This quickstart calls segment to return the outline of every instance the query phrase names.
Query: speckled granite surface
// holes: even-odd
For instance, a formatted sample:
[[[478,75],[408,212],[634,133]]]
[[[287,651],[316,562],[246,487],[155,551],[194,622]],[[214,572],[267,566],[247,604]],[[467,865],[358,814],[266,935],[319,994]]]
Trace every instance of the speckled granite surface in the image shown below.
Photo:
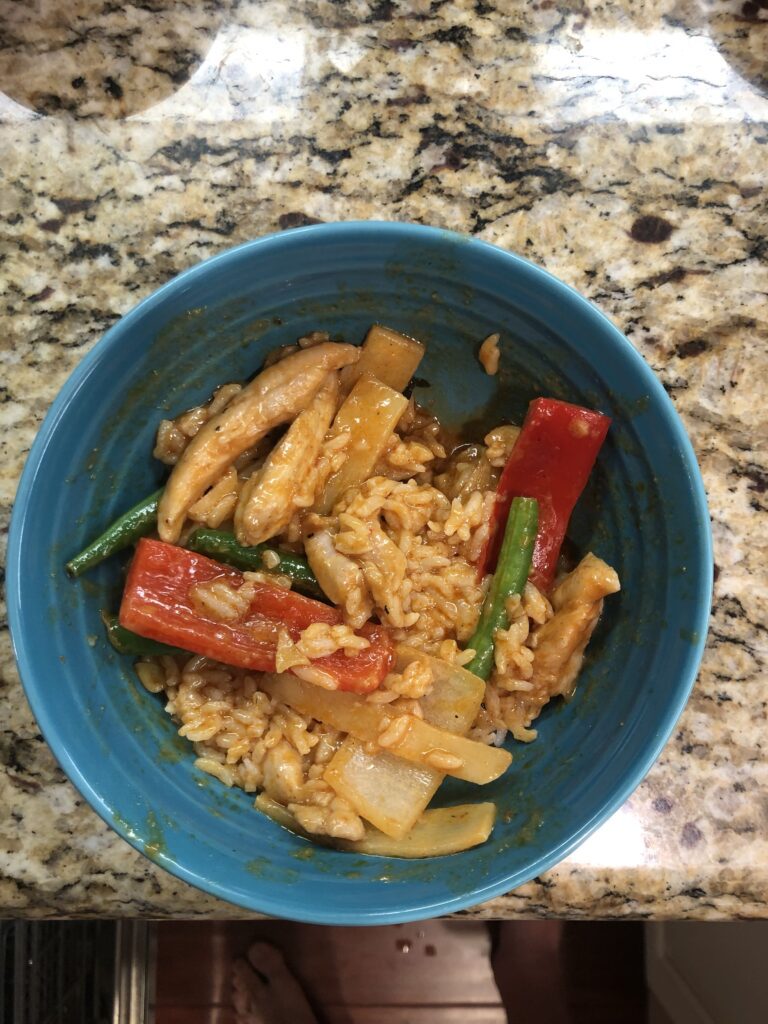
[[[618,814],[563,864],[534,882],[470,913],[480,917],[523,915],[682,917],[768,917],[767,623],[768,487],[768,4],[708,0],[652,0],[569,3],[483,0],[193,2],[28,4],[0,0],[0,353],[0,524],[4,537],[19,471],[39,423],[69,371],[110,324],[157,285],[198,260],[241,240],[310,221],[376,217],[429,222],[478,235],[538,261],[596,302],[626,333],[658,373],[685,421],[700,458],[714,522],[717,574],[712,628],[699,681],[678,728],[647,780]],[[0,915],[238,915],[238,911],[176,881],[136,853],[99,821],[60,773],[26,706],[4,632],[0,649],[2,684]]]

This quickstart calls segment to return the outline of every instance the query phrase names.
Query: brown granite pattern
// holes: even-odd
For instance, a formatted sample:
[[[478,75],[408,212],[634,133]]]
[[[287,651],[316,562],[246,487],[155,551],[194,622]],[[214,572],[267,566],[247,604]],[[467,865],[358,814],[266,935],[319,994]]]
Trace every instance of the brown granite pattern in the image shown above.
[[[24,5],[0,0],[0,353],[0,525],[4,538],[18,475],[36,429],[67,374],[110,324],[157,285],[198,260],[238,241],[310,221],[376,217],[428,222],[481,236],[541,263],[595,301],[628,335],[659,375],[681,414],[698,453],[710,499],[718,569],[711,633],[694,696],[655,768],[626,806],[566,862],[530,884],[471,912],[473,916],[666,917],[768,917],[768,768],[766,764],[768,565],[768,212],[765,171],[768,154],[768,19],[765,4],[710,0],[502,3],[498,0],[201,3],[111,5],[96,3]],[[201,895],[140,857],[99,821],[63,777],[37,730],[21,691],[5,632],[0,647],[2,723],[0,793],[8,813],[0,823],[0,907],[5,915],[239,915],[236,909]],[[42,11],[36,23],[19,23],[22,7]]]

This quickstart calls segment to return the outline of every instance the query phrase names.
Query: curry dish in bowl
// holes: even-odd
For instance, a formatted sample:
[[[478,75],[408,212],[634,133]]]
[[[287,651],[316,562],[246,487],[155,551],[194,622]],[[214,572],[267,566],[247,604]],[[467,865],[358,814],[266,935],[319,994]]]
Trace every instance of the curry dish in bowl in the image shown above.
[[[133,658],[140,683],[164,702],[199,769],[256,797],[254,806],[299,835],[359,853],[418,858],[453,853],[484,843],[492,831],[496,810],[478,788],[477,802],[431,808],[430,803],[447,775],[482,786],[503,776],[513,759],[508,747],[536,740],[535,720],[549,700],[574,696],[583,657],[606,598],[620,589],[618,575],[595,551],[563,556],[567,526],[611,423],[598,411],[543,396],[532,400],[521,424],[501,423],[481,437],[456,437],[410,394],[425,348],[419,341],[377,323],[360,346],[337,341],[319,329],[271,352],[252,380],[218,382],[207,402],[159,421],[153,455],[171,469],[164,487],[138,502],[66,566],[76,578],[118,551],[134,547],[119,608],[102,611],[108,638],[118,651]],[[498,369],[497,337],[479,351],[487,373]]]

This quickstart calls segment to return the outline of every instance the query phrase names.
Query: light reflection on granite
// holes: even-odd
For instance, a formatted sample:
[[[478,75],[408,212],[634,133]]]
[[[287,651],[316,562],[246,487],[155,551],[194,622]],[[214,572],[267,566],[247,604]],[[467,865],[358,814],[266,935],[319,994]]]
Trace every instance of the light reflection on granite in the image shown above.
[[[5,530],[18,474],[38,424],[67,374],[109,325],[157,285],[197,260],[250,237],[316,220],[374,218],[418,220],[478,235],[539,262],[592,299],[626,332],[669,390],[695,445],[710,498],[718,570],[712,630],[697,687],[676,731],[650,775],[622,810],[564,863],[523,888],[471,912],[474,916],[766,916],[768,876],[768,771],[761,748],[766,734],[768,405],[768,210],[765,193],[768,104],[765,10],[724,0],[655,0],[576,5],[475,2],[244,2],[226,5],[188,2],[163,7],[149,31],[141,2],[97,23],[98,54],[84,46],[73,78],[65,55],[29,69],[34,53],[55,49],[74,26],[85,40],[90,3],[73,4],[70,25],[26,27],[0,42],[0,192],[3,379],[0,383],[0,526]],[[0,651],[5,718],[0,748],[2,800],[11,813],[0,825],[0,905],[5,913],[52,915],[127,914],[238,916],[241,912],[187,887],[138,855],[100,822],[65,780],[37,731],[18,684],[6,633]],[[0,0],[0,15],[23,6]],[[44,9],[61,20],[61,6],[52,3]],[[147,78],[140,68],[159,60]]]
[[[71,114],[78,117],[124,117],[137,110],[147,109],[178,90],[208,51],[220,26],[226,21],[232,6],[231,0],[142,0],[129,5],[93,0],[37,0],[33,5],[3,0],[0,4],[2,40],[0,47],[0,81],[5,92],[31,111],[46,114]]]

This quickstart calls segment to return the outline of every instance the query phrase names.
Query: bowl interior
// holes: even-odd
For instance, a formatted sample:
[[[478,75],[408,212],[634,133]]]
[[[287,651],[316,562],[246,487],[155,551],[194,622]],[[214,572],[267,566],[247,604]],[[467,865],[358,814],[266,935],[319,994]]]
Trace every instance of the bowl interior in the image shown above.
[[[10,614],[17,656],[33,711],[64,769],[104,819],[156,862],[203,888],[249,908],[306,921],[371,924],[421,918],[466,906],[519,885],[557,861],[623,801],[648,770],[686,701],[700,655],[709,600],[711,562],[706,505],[691,448],[664,392],[626,340],[590,305],[542,271],[494,248],[440,231],[404,225],[350,224],[304,229],[250,243],[193,269],[160,290],[112,329],[72,376],[47,418],[27,465],[14,515],[9,563]],[[316,847],[286,832],[252,809],[252,796],[225,787],[193,767],[189,744],[179,738],[159,699],[140,688],[128,659],[116,655],[103,639],[99,609],[117,607],[122,579],[119,559],[103,565],[78,583],[67,579],[62,564],[112,518],[159,485],[163,469],[150,457],[157,420],[205,399],[215,384],[251,376],[269,350],[315,328],[357,342],[375,320],[420,337],[428,345],[417,399],[467,436],[481,438],[484,429],[502,421],[519,422],[531,397],[550,395],[598,408],[615,420],[570,532],[579,551],[593,550],[617,568],[624,589],[607,603],[573,702],[545,709],[534,745],[514,744],[514,764],[506,776],[482,791],[456,783],[440,794],[444,800],[493,799],[499,806],[498,824],[487,845],[457,856],[413,862],[355,856]],[[476,359],[478,343],[494,330],[502,333],[501,372],[487,377]]]

